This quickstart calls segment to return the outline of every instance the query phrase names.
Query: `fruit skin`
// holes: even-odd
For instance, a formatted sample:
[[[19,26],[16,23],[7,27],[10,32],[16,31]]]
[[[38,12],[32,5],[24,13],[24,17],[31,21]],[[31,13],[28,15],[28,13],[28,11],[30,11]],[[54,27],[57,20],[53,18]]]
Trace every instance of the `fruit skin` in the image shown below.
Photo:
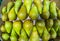
[[[5,21],[5,28],[7,33],[10,33],[13,26],[12,22],[8,21]]]
[[[56,7],[56,3],[55,2],[51,2],[50,5],[50,16],[52,19],[57,18],[57,14]]]
[[[5,8],[4,6],[2,9],[2,14],[6,14],[7,10],[6,6]]]
[[[36,5],[38,10],[41,15],[42,13],[42,4],[41,0],[34,0],[35,5]]]
[[[9,2],[7,5],[7,13],[10,11],[14,4],[13,2]]]
[[[8,17],[10,21],[15,20],[16,19],[16,15],[14,9],[14,7],[13,7],[8,14]]]
[[[13,22],[13,28],[18,35],[20,36],[20,32],[22,25],[21,21],[17,20],[18,21]]]
[[[38,32],[40,36],[41,37],[42,37],[43,31],[45,27],[45,22],[42,20],[38,20],[36,23],[36,25]]]
[[[2,17],[2,21],[7,21],[8,19],[8,18],[7,14],[3,14]]]
[[[26,33],[22,27],[21,32],[21,34],[19,40],[20,41],[28,41],[28,37],[27,37]]]
[[[6,30],[5,31],[5,27],[6,26],[2,25],[0,30],[2,31],[0,32],[5,32]]]
[[[46,22],[46,27],[48,31],[50,31],[54,23],[53,19],[47,19]]]
[[[50,39],[50,35],[45,26],[44,31],[42,37],[42,41],[48,41]]]
[[[54,26],[53,27],[56,32],[57,32],[60,26],[60,20],[56,19],[58,20],[54,20]]]
[[[26,9],[24,5],[22,5],[20,10],[19,11],[17,15],[20,20],[22,20],[26,19],[27,14]]]
[[[49,38],[54,39],[55,39],[57,35],[56,30],[55,32],[54,28],[51,28],[50,35],[52,36]]]
[[[32,30],[33,25],[32,21],[28,20],[25,20],[23,24],[23,27],[26,32],[29,37]]]
[[[40,39],[37,31],[36,26],[34,26],[32,32],[32,33],[30,37],[30,41],[41,41],[38,39]]]
[[[57,18],[60,19],[60,10],[58,8],[57,11]]]
[[[38,17],[39,16],[37,8],[34,4],[29,14],[29,16],[32,20],[36,20]]]
[[[60,26],[57,32],[57,36],[60,37]]]
[[[15,4],[14,8],[15,6],[14,10],[15,8],[15,13],[17,14],[20,7],[22,3],[22,0],[17,0],[15,3]]]
[[[9,39],[9,35],[7,33],[3,33],[5,34],[2,34],[2,38],[5,40],[8,40]]]
[[[41,16],[42,18],[47,19],[48,19],[50,15],[49,10],[50,1],[48,0],[44,0],[43,5],[44,3],[43,10]]]
[[[28,15],[29,14],[32,4],[33,0],[24,0],[24,4],[27,10]]]

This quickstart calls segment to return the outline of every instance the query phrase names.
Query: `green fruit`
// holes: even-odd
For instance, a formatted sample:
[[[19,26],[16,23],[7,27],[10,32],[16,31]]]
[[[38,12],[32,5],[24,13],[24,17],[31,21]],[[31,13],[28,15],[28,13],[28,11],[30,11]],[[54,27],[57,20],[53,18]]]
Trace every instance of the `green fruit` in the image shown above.
[[[5,32],[5,26],[3,24],[1,27],[1,32]]]
[[[10,33],[13,26],[12,22],[8,21],[5,21],[5,28],[7,33]]]
[[[17,41],[17,37],[13,36],[11,36],[10,39],[12,41]]]
[[[21,29],[21,34],[19,40],[20,41],[28,41],[28,38],[25,31],[23,30],[25,29]]]
[[[26,9],[24,5],[23,4],[17,15],[20,20],[22,20],[26,19],[27,13],[26,14]]]
[[[41,18],[48,19],[50,15],[49,11],[49,7],[50,1],[48,0],[44,0],[43,4],[44,4],[43,8],[43,12],[41,16],[43,17]]]
[[[8,19],[8,18],[7,14],[3,14],[2,17],[2,21],[7,21]]]
[[[22,3],[22,0],[17,0],[15,3],[15,13],[17,14],[20,7]]]
[[[23,24],[23,28],[24,28],[28,36],[30,36],[30,34],[32,30],[33,25],[32,21],[28,20],[25,20]]]
[[[56,7],[56,3],[55,2],[51,2],[50,5],[50,17],[53,18],[57,18],[57,14]]]
[[[50,35],[46,28],[44,28],[44,31],[42,37],[42,41],[48,41],[50,39]]]
[[[9,2],[7,5],[7,13],[10,11],[14,4],[13,2]]]
[[[36,27],[34,25],[31,36],[30,37],[30,41],[40,41],[39,38],[40,40]]]
[[[60,27],[57,32],[57,36],[59,36],[60,38]]]
[[[14,7],[13,7],[8,14],[9,21],[10,19],[11,21],[16,19],[16,15],[14,9]]]
[[[2,14],[6,14],[7,10],[6,6],[5,8],[4,6],[2,9]]]
[[[51,38],[55,39],[57,35],[56,31],[55,31],[53,27],[50,32]]]
[[[38,10],[41,15],[42,13],[42,4],[41,0],[34,0],[35,5],[36,5]]]
[[[36,22],[36,26],[40,36],[41,37],[44,29],[45,27],[45,22],[43,20],[39,20]]]
[[[33,0],[24,0],[24,4],[27,10],[28,15],[29,14],[32,4]]]
[[[59,20],[60,18],[60,10],[58,8],[57,12],[57,16]]]
[[[8,40],[9,39],[9,35],[5,33],[6,34],[2,34],[2,38],[5,40]]]
[[[34,4],[29,14],[29,17],[33,20],[37,19],[39,15],[38,12],[37,8]]]
[[[20,36],[20,32],[22,25],[21,21],[17,21],[13,22],[13,28],[18,35]]]

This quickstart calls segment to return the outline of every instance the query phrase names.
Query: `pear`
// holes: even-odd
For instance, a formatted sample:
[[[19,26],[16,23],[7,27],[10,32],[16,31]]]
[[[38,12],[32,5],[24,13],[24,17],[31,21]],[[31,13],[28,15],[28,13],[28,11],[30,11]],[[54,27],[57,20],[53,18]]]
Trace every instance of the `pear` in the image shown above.
[[[42,4],[41,0],[34,0],[35,5],[36,5],[40,15],[41,13],[42,15]]]
[[[50,16],[52,19],[57,18],[57,14],[56,7],[56,3],[55,2],[51,2],[50,5]]]
[[[18,35],[20,36],[20,32],[22,25],[21,21],[17,20],[18,21],[13,22],[13,28]]]
[[[28,15],[29,14],[32,4],[33,0],[24,0],[24,4],[27,10]]]
[[[7,13],[10,11],[14,4],[13,2],[9,2],[7,5]]]
[[[38,20],[36,23],[36,25],[38,32],[40,36],[41,37],[43,33],[43,31],[45,27],[45,22],[42,20]]]
[[[16,15],[14,9],[14,7],[13,7],[8,14],[8,17],[10,21],[15,20],[16,19]]]
[[[8,18],[7,14],[3,14],[2,17],[2,21],[7,21],[8,19]]]
[[[50,35],[46,28],[44,28],[44,31],[42,37],[42,41],[48,41],[50,39]]]
[[[10,33],[13,26],[12,22],[8,21],[5,21],[5,28],[7,33]]]
[[[20,7],[22,3],[22,0],[17,0],[15,3],[15,7],[14,5],[15,9],[15,13],[17,14]]]
[[[27,14],[26,9],[24,5],[22,5],[20,10],[19,11],[17,15],[20,20],[22,20],[26,19]]]
[[[28,36],[30,36],[33,26],[33,25],[32,21],[28,20],[25,20],[23,24],[23,27],[26,32]]]
[[[5,40],[8,40],[9,39],[9,35],[7,33],[3,33],[5,34],[2,34],[2,38]]]
[[[32,33],[30,37],[30,41],[41,41],[38,39],[40,39],[37,31],[36,26],[34,26],[32,32]]]
[[[38,18],[39,14],[38,13],[37,7],[34,5],[33,5],[31,10],[29,14],[29,17],[33,20],[39,19]]]
[[[50,34],[52,39],[55,39],[57,36],[57,34],[55,30],[53,29],[55,28],[51,28]]]
[[[19,40],[20,41],[28,41],[28,37],[27,37],[26,33],[22,27],[21,32],[21,34]]]

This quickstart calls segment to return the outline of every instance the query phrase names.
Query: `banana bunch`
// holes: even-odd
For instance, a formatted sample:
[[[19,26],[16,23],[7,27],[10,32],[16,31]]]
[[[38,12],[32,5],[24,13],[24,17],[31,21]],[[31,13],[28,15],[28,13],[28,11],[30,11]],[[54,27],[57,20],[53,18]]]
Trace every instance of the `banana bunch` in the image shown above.
[[[3,40],[4,41],[40,41],[40,37],[42,40],[43,41],[49,41],[51,39],[55,39],[58,35],[60,38],[60,12],[59,7],[58,9],[55,2],[52,2],[48,0],[42,0],[44,1],[38,0],[24,0],[24,2],[21,0],[16,0],[16,2],[9,2],[6,7],[5,5],[2,9],[2,21],[4,22],[0,27],[0,31],[2,32],[2,36],[1,36]]]

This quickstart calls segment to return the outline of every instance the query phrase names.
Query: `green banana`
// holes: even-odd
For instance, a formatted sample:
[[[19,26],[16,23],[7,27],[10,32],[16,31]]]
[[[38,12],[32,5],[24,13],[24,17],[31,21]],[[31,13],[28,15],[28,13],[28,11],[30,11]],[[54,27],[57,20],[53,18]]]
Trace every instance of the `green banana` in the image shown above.
[[[8,40],[9,39],[9,35],[7,33],[3,33],[5,34],[2,34],[2,38],[5,40]]]
[[[24,5],[23,4],[17,15],[20,20],[22,20],[26,19],[27,14],[26,9]]]
[[[32,30],[33,25],[32,21],[28,20],[25,20],[23,24],[23,28],[24,28],[28,36],[30,36],[30,34]]]
[[[50,34],[52,39],[55,39],[57,35],[56,30],[55,32],[54,28],[51,28]]]
[[[36,25],[38,32],[41,38],[44,28],[45,28],[45,22],[42,20],[38,20],[36,23]]]
[[[32,32],[32,33],[30,37],[30,41],[41,41],[38,39],[40,39],[37,31],[36,26],[34,26]]]
[[[44,0],[43,3],[44,4],[42,14],[41,13],[42,18],[47,19],[48,19],[50,15],[49,10],[50,1],[48,0]]]
[[[37,8],[34,4],[29,14],[29,17],[33,20],[37,19],[39,15],[38,12]]]
[[[5,28],[7,33],[10,33],[13,26],[12,22],[8,21],[5,21]]]
[[[21,34],[19,40],[20,41],[28,41],[28,37],[27,37],[26,33],[22,27],[21,32]]]
[[[42,37],[42,41],[48,41],[50,39],[50,35],[46,28],[44,28],[44,31]]]
[[[55,2],[51,2],[50,5],[50,17],[53,18],[57,18],[57,14],[56,7],[56,3]]]
[[[36,5],[38,10],[41,15],[42,13],[42,4],[41,0],[34,0],[35,5]]]
[[[15,13],[17,14],[20,7],[22,3],[22,0],[17,0],[15,3]]]
[[[6,14],[7,10],[6,6],[5,8],[4,6],[2,9],[2,14]]]
[[[14,7],[13,7],[8,14],[9,21],[10,19],[11,21],[16,19],[16,15],[14,9]]]
[[[13,2],[9,2],[7,5],[7,13],[10,11],[14,4]]]
[[[22,25],[21,21],[17,20],[18,21],[13,22],[13,28],[18,35],[20,36],[20,32]]]
[[[28,15],[29,14],[32,4],[33,0],[24,0],[24,4],[27,10]]]

